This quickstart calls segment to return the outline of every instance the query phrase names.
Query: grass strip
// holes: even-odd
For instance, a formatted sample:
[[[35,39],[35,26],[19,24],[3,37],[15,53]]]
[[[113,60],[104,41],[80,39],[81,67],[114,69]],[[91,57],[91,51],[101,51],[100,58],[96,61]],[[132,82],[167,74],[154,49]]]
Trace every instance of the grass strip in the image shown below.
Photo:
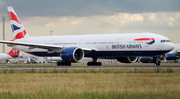
[[[0,73],[6,73],[4,74],[11,73],[180,73],[180,69],[174,69],[170,68],[170,67],[165,69],[161,69],[157,67],[156,69],[142,69],[144,68],[139,69],[135,68],[136,69],[131,69],[125,68],[127,69],[82,69],[84,68],[80,69],[55,69],[57,68],[53,69],[45,69],[47,68],[41,69],[33,69],[35,68],[29,69],[4,69],[0,70]]]
[[[127,93],[123,94],[119,94],[115,92],[110,92],[107,94],[91,93],[78,93],[80,94],[72,93],[71,94],[64,92],[59,93],[45,92],[39,92],[36,94],[27,94],[29,93],[25,94],[19,93],[20,94],[8,92],[3,92],[1,93],[0,94],[0,98],[3,99],[179,99],[180,95],[179,97],[178,93],[164,93],[163,95],[161,94],[155,94],[151,93],[145,94],[131,94]]]

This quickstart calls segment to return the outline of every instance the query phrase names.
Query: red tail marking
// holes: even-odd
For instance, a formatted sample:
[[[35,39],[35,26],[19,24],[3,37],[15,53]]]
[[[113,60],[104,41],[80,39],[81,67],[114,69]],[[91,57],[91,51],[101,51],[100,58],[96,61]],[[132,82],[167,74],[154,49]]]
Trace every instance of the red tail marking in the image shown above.
[[[9,53],[6,53],[9,55],[14,58],[18,57],[19,53],[19,50],[13,48]]]
[[[14,13],[10,12],[8,12],[9,16],[9,19],[12,20],[16,21],[16,22],[21,24],[20,20],[18,18]]]
[[[14,38],[14,40],[24,38],[25,34],[26,36],[26,31],[24,29],[24,31],[17,34]]]

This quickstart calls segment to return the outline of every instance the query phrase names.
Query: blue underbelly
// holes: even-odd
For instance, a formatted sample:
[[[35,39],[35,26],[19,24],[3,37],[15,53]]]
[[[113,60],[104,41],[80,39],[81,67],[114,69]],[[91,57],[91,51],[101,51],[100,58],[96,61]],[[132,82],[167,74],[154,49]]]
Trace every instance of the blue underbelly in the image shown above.
[[[167,53],[168,52],[170,51],[92,51],[94,52],[87,53],[86,52],[85,57],[100,57],[115,56],[153,56]],[[27,53],[38,56],[45,57],[56,57],[60,56],[60,53],[55,53],[39,52],[27,52]]]

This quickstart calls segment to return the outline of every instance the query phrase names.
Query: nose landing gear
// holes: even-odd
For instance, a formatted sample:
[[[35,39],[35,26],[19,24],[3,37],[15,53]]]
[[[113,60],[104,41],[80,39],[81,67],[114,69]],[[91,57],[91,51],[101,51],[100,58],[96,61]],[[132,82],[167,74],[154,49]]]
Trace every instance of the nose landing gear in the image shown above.
[[[161,63],[159,59],[154,57],[153,58],[154,66],[160,66],[160,62]]]

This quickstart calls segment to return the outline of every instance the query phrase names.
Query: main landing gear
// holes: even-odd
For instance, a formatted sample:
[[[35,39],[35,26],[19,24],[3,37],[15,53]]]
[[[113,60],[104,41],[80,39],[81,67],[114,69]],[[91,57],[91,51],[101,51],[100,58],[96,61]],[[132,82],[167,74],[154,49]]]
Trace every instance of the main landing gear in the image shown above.
[[[58,61],[57,64],[57,66],[71,66],[71,62],[62,61]]]
[[[154,57],[153,56],[154,66],[160,66],[160,62],[161,63],[159,59]]]
[[[88,62],[87,65],[88,66],[101,66],[102,65],[101,62],[97,62],[97,58],[95,57],[94,57],[92,62]]]

